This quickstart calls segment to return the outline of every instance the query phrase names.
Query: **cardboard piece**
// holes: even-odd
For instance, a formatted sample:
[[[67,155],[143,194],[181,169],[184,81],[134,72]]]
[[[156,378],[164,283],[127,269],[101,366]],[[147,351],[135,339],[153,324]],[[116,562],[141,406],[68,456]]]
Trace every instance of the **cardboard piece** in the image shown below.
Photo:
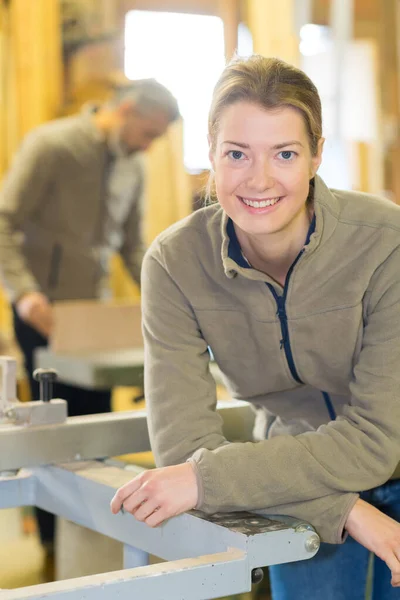
[[[141,312],[139,303],[105,302],[86,300],[84,301],[72,301],[55,303],[53,307],[54,313],[54,330],[50,340],[50,346],[53,351],[59,353],[70,353],[103,352],[129,348],[143,348],[143,341],[141,327]]]

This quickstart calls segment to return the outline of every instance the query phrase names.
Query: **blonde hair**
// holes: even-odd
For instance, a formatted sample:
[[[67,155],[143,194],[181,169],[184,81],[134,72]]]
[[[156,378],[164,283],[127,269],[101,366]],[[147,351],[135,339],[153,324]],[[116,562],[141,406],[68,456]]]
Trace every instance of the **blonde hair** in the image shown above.
[[[212,150],[214,150],[219,127],[219,122],[224,109],[237,102],[250,102],[258,105],[268,110],[290,107],[299,111],[304,119],[309,140],[311,155],[316,156],[318,149],[318,142],[322,136],[322,125],[321,102],[318,92],[314,84],[304,72],[277,58],[267,58],[260,55],[254,55],[248,58],[237,58],[227,65],[214,88],[213,97],[209,113],[208,128]]]

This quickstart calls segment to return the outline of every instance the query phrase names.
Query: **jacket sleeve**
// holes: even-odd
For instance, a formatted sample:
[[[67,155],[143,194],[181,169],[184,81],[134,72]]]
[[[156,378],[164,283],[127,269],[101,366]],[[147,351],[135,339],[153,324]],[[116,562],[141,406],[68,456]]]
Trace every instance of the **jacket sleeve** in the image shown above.
[[[128,271],[133,279],[140,287],[141,283],[141,270],[145,249],[143,238],[143,218],[145,195],[144,171],[143,166],[140,161],[138,168],[139,170],[139,181],[133,192],[134,195],[131,208],[124,224],[124,236],[120,254]]]
[[[157,466],[163,466],[185,462],[198,448],[207,448],[212,450],[226,443],[222,430],[222,419],[215,410],[217,401],[215,382],[209,370],[209,357],[208,346],[201,334],[194,314],[184,295],[164,268],[161,254],[154,244],[145,256],[142,273],[142,316],[145,347],[145,368],[144,372],[149,431]]]
[[[22,251],[22,237],[21,233],[24,223],[33,216],[45,199],[48,189],[51,184],[52,162],[53,151],[36,131],[26,137],[15,157],[12,165],[4,180],[0,194],[0,270],[3,282],[6,288],[11,301],[16,300],[22,293],[39,289],[39,286],[34,276],[27,266]]]
[[[339,493],[333,487],[314,482],[315,470],[314,460],[310,468],[310,450],[305,450],[307,469],[296,458],[297,447],[302,443],[289,436],[256,443],[229,443],[223,436],[222,419],[216,411],[215,383],[209,371],[209,351],[189,302],[168,272],[160,245],[156,242],[144,258],[142,277],[142,308],[145,349],[145,386],[150,438],[157,466],[177,464],[189,460],[193,462],[199,482],[200,496],[197,508],[205,512],[267,509],[269,513],[284,514],[308,521],[315,526],[324,541],[339,544],[343,539],[343,527],[348,514],[357,498],[357,494]]]

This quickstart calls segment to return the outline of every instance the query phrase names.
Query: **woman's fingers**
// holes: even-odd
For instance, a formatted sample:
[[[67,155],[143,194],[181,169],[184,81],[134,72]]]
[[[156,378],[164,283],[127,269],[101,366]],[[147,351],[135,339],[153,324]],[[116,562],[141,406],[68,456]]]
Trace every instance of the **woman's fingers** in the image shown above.
[[[190,510],[196,506],[198,495],[197,479],[192,466],[188,463],[179,465],[146,471],[142,473],[130,482],[121,487],[117,492],[111,502],[111,510],[115,514],[122,508],[134,515],[137,519],[145,522],[151,526],[156,526],[164,520]]]
[[[400,587],[400,562],[399,558],[400,552],[400,545],[393,548],[389,547],[387,552],[385,556],[380,556],[386,563],[392,574],[391,585],[394,587]]]
[[[395,555],[391,555],[393,556],[387,557],[385,561],[391,572],[392,576],[391,585],[394,587],[400,587],[400,563],[398,559]]]
[[[110,505],[112,513],[116,514],[119,512],[125,501],[132,494],[141,487],[140,475],[129,482],[120,488],[118,490],[111,501]],[[123,509],[126,509],[125,505]]]
[[[136,514],[137,512],[149,499],[144,488],[141,488],[132,494],[123,501],[123,505],[124,511],[133,514],[137,519]],[[153,499],[149,506],[154,503]]]
[[[168,513],[165,507],[157,507],[153,512],[153,513],[148,516],[145,521],[148,526],[152,527],[156,527],[172,516],[173,515],[168,515]]]
[[[146,500],[141,503],[132,513],[137,520],[143,522],[147,523],[147,519],[155,512],[159,512],[160,508],[157,504],[157,502],[153,500]]]

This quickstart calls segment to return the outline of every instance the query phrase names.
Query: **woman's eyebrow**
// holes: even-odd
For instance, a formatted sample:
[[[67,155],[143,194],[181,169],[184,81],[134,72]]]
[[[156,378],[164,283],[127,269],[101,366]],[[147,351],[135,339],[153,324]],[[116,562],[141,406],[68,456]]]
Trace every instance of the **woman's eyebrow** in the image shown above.
[[[296,140],[292,140],[288,141],[273,145],[272,148],[274,150],[283,148],[287,146],[296,145],[303,147],[303,145],[300,141]],[[245,149],[249,149],[251,145],[244,143],[231,140],[226,140],[221,143],[224,144],[228,144],[235,145],[237,146]]]
[[[221,143],[226,144],[231,144],[236,145],[242,148],[250,148],[250,145],[245,143],[237,142],[229,140],[226,140]]]
[[[294,140],[290,140],[292,141],[289,141],[277,144],[271,147],[274,149],[280,149],[287,146],[296,145],[303,147],[303,145],[300,141]]]

